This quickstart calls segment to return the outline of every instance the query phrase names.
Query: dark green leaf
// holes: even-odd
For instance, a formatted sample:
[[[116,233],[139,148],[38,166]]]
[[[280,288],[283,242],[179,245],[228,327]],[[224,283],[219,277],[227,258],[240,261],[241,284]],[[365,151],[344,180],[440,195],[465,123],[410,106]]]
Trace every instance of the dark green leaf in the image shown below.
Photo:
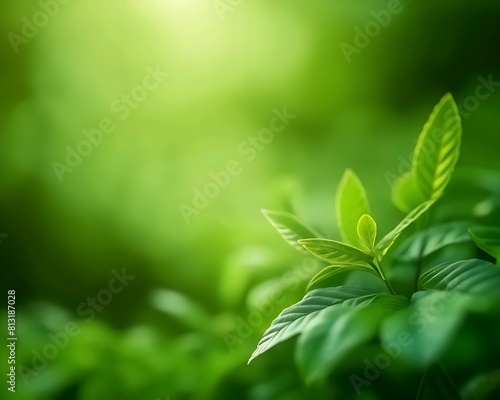
[[[385,294],[380,294],[368,305],[351,308],[346,312],[337,308],[332,308],[324,311],[308,326],[298,340],[296,350],[296,361],[302,368],[308,382],[318,381],[326,377],[350,351],[373,338],[377,334],[379,326],[385,316],[406,306],[408,302],[404,297]]]
[[[470,298],[464,297],[457,293],[434,291],[430,292],[418,292],[413,296],[411,306],[387,318],[382,325],[381,334],[382,342],[387,346],[391,345],[399,349],[401,359],[418,367],[427,367],[440,357],[452,340],[466,314]]]
[[[476,227],[469,230],[470,235],[478,247],[480,248],[492,256],[497,260],[500,258],[500,229],[491,227]]]
[[[259,355],[268,350],[277,344],[286,340],[302,332],[307,326],[321,311],[331,307],[343,307],[347,310],[351,306],[362,304],[369,304],[379,293],[359,288],[345,287],[341,287],[317,289],[307,293],[301,301],[283,310],[266,331],[248,362],[250,362]]]
[[[483,260],[474,259],[448,263],[443,263],[430,269],[422,274],[419,279],[419,288],[429,290],[437,290],[456,291],[467,294],[494,297],[500,297],[500,269],[495,265]]]
[[[424,231],[416,233],[404,241],[394,254],[394,257],[402,261],[414,261],[421,257],[425,257],[449,245],[470,241],[470,237],[467,233],[470,222],[453,222],[434,226]]]

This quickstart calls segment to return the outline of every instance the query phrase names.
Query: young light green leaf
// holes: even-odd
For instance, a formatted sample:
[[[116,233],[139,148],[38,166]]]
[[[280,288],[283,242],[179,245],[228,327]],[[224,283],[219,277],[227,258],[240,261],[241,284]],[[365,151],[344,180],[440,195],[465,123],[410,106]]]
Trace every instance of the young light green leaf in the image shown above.
[[[295,354],[297,362],[306,375],[306,381],[310,383],[324,379],[352,350],[370,340],[375,336],[384,317],[407,306],[409,302],[402,296],[397,296],[386,294],[380,294],[369,304],[351,308],[346,311],[336,308],[331,308],[321,313],[305,330],[298,340]]]
[[[370,214],[369,205],[365,189],[356,174],[352,170],[347,169],[339,183],[336,194],[336,214],[339,230],[344,241],[355,246],[361,244],[357,232],[357,224],[360,217],[364,214]]]
[[[500,269],[495,265],[483,260],[474,259],[448,263],[443,263],[432,268],[422,274],[419,279],[419,288],[427,290],[437,290],[456,291],[467,294],[487,297],[500,298],[500,292],[498,289],[500,286]]]
[[[303,252],[304,252],[304,248],[298,244],[298,240],[306,238],[313,238],[319,236],[309,228],[294,215],[284,212],[267,210],[263,209],[262,212],[266,218],[282,237],[283,239],[293,247]]]
[[[278,344],[302,332],[308,325],[321,311],[331,307],[343,307],[347,310],[352,306],[363,304],[369,304],[374,298],[381,294],[369,290],[351,287],[338,286],[340,287],[317,289],[307,293],[301,301],[283,310],[278,317],[274,320],[269,328],[265,332],[256,349],[251,356],[248,363],[261,354]]]
[[[334,265],[326,267],[316,274],[310,281],[308,285],[306,290],[307,292],[315,289],[315,286],[327,279],[339,274],[343,273],[347,273],[355,270],[367,272],[373,274],[378,277],[379,276],[375,269],[370,264],[364,263],[359,264],[341,265]]]
[[[476,245],[483,250],[492,256],[498,261],[500,258],[500,229],[492,227],[477,227],[469,229],[469,233]]]
[[[363,214],[360,218],[357,225],[357,230],[358,236],[362,244],[366,246],[371,252],[375,252],[375,244],[377,232],[377,227],[376,223],[371,216],[367,214]]]
[[[415,159],[414,164],[416,168],[416,176],[418,185],[426,199],[438,199],[443,194],[444,190],[450,179],[459,156],[462,129],[459,111],[452,96],[449,92],[441,100],[435,108],[418,141],[415,151]]]
[[[411,172],[402,177],[395,185],[393,189],[392,198],[395,205],[403,211],[408,212],[423,202],[441,197],[450,179],[459,156],[462,129],[459,112],[452,95],[447,93],[435,107],[423,129],[418,139],[413,158]]]
[[[425,257],[449,245],[471,241],[468,231],[468,227],[470,226],[471,222],[452,222],[434,226],[415,234],[406,239],[398,248],[394,254],[395,258],[401,261],[415,261],[421,257]]]
[[[357,248],[337,241],[326,239],[321,239],[303,239],[298,242],[308,251],[315,256],[334,265],[346,265],[364,263],[368,263],[373,261],[373,255],[368,254]]]
[[[377,245],[377,250],[381,255],[381,256],[385,255],[388,250],[392,245],[398,237],[409,225],[415,221],[433,205],[436,200],[430,200],[423,203],[418,206],[407,215],[396,227],[383,238],[379,242]]]

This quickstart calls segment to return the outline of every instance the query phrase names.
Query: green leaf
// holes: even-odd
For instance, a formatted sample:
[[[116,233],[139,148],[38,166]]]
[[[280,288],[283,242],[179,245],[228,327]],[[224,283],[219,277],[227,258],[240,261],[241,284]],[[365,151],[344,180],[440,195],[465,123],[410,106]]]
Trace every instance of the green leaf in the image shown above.
[[[394,186],[392,196],[394,204],[403,211],[407,212],[415,208],[424,201],[435,200],[441,197],[450,179],[459,156],[462,129],[459,112],[452,95],[448,93],[441,100],[433,110],[418,139],[413,158],[411,172],[402,177]]]
[[[412,304],[406,309],[396,313],[385,320],[381,328],[381,338],[385,347],[397,349],[393,351],[405,362],[420,368],[427,367],[437,360],[447,348],[460,326],[466,315],[470,299],[457,293],[434,291],[416,292],[412,298]]]
[[[436,200],[431,200],[421,204],[414,209],[390,232],[383,238],[379,242],[377,245],[377,250],[383,257],[398,237],[409,225],[415,221],[433,205]]]
[[[352,170],[347,169],[339,183],[336,194],[336,213],[339,230],[344,241],[355,246],[361,244],[357,232],[357,224],[360,217],[364,214],[370,213],[366,192],[360,180]]]
[[[319,236],[305,225],[294,215],[284,212],[267,210],[263,209],[262,212],[266,218],[282,237],[288,243],[295,248],[303,252],[305,251],[302,246],[298,244],[298,240],[306,238],[313,238]]]
[[[251,356],[248,363],[261,354],[278,344],[302,332],[318,315],[322,311],[328,308],[335,307],[343,307],[347,310],[351,306],[363,304],[369,304],[374,298],[381,294],[369,290],[357,288],[338,286],[340,287],[317,289],[307,293],[301,301],[283,310],[278,317],[274,320],[269,328],[265,332],[256,349]]]
[[[345,311],[337,308],[332,308],[324,311],[308,326],[298,340],[296,348],[296,361],[305,373],[308,383],[323,379],[354,349],[360,345],[369,341],[375,336],[384,317],[393,312],[407,306],[408,302],[405,297],[386,294],[379,294],[370,304],[358,306]]]
[[[306,291],[309,291],[315,288],[315,286],[325,280],[342,273],[346,273],[354,271],[354,270],[367,272],[373,274],[378,277],[379,276],[375,269],[371,265],[367,264],[352,264],[348,265],[334,265],[326,267],[316,274],[310,281],[307,287]]]
[[[357,225],[357,230],[358,236],[362,244],[366,246],[370,251],[374,252],[377,232],[377,227],[376,223],[371,216],[367,214],[363,214],[360,218]]]
[[[478,227],[469,229],[470,235],[477,246],[492,256],[498,261],[500,258],[500,229],[491,227]]]
[[[373,261],[373,255],[368,254],[359,249],[341,242],[327,239],[322,239],[319,238],[315,239],[303,239],[298,242],[308,251],[315,256],[331,264],[340,265],[346,265],[364,263],[369,263]]]
[[[456,291],[467,294],[489,297],[500,297],[500,269],[495,265],[483,260],[473,259],[449,263],[443,263],[432,268],[422,274],[419,279],[419,288],[429,290],[437,290]]]
[[[437,225],[413,235],[406,239],[398,248],[394,255],[395,258],[401,261],[414,261],[421,257],[425,257],[449,245],[470,241],[471,239],[468,233],[469,222],[453,222],[444,224]]]
[[[402,175],[401,178],[396,181],[392,189],[392,196],[391,198],[394,205],[403,212],[407,212],[415,207],[419,204],[424,203],[426,199],[420,190],[417,183],[416,179],[413,179],[411,171],[410,172]]]

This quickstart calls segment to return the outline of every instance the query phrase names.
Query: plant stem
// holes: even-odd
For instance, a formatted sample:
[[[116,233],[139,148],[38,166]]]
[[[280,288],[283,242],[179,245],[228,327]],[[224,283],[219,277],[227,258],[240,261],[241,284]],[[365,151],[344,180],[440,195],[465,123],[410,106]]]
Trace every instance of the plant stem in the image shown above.
[[[430,368],[426,369],[420,381],[420,382],[417,393],[416,400],[420,400],[423,399],[424,393],[424,385],[430,370]]]
[[[389,280],[388,281],[387,279],[383,281],[387,284],[386,285],[391,293],[391,294],[395,295],[397,294],[396,292],[390,283]]]
[[[444,366],[440,363],[436,363],[437,369],[443,380],[443,381],[450,391],[457,399],[461,398],[459,391],[456,386],[456,385],[448,373]]]
[[[414,282],[415,292],[418,291],[418,287],[419,279],[422,269],[423,264],[424,252],[426,246],[427,240],[427,236],[424,236],[420,250],[419,256],[417,260],[415,278]],[[416,231],[419,232],[424,230],[428,228],[430,219],[429,211],[425,212],[417,222]]]
[[[395,295],[396,293],[392,286],[391,285],[388,279],[386,278],[380,265],[380,260],[379,262],[378,258],[375,258],[373,265],[377,271],[379,275],[386,285],[390,292],[390,293]]]
[[[423,400],[426,393],[426,385],[428,390],[436,390],[437,388],[436,384],[439,382],[442,384],[440,391],[442,392],[442,386],[446,387],[447,398],[460,400],[461,398],[460,394],[455,384],[445,369],[443,365],[439,363],[435,363],[435,364],[426,369],[421,379],[417,393],[416,400]],[[430,383],[428,382],[430,379]]]
[[[427,241],[427,237],[423,237],[422,245],[420,249],[419,256],[417,260],[416,270],[414,283],[415,291],[415,292],[418,291],[419,287],[419,279],[422,269],[424,256],[424,252],[426,245]]]

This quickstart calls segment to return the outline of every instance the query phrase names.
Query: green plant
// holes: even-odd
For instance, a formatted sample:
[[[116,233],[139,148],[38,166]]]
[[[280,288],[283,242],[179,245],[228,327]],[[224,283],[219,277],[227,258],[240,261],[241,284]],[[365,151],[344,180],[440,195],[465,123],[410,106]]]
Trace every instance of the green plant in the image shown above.
[[[459,156],[462,127],[457,107],[451,95],[446,94],[432,112],[420,135],[414,152],[411,171],[397,180],[393,186],[392,199],[395,206],[407,214],[394,229],[378,240],[377,224],[370,214],[370,207],[364,187],[353,171],[347,169],[338,186],[336,198],[336,214],[342,241],[319,237],[294,215],[283,212],[264,210],[264,215],[288,243],[311,254],[328,263],[310,282],[302,300],[282,311],[263,335],[249,362],[274,346],[294,336],[299,335],[295,348],[295,359],[308,382],[324,381],[355,350],[379,338],[382,345],[393,346],[392,357],[383,360],[400,359],[423,372],[417,398],[427,398],[454,399],[462,397],[439,361],[467,313],[493,313],[500,298],[500,271],[498,267],[500,255],[500,229],[478,225],[470,219],[437,223],[431,218],[429,210],[442,196],[450,180]],[[485,253],[483,258],[460,259],[460,252],[453,252],[454,246],[474,241]],[[372,383],[369,377],[350,374],[350,380],[357,394]],[[497,266],[487,260],[497,259]]]

